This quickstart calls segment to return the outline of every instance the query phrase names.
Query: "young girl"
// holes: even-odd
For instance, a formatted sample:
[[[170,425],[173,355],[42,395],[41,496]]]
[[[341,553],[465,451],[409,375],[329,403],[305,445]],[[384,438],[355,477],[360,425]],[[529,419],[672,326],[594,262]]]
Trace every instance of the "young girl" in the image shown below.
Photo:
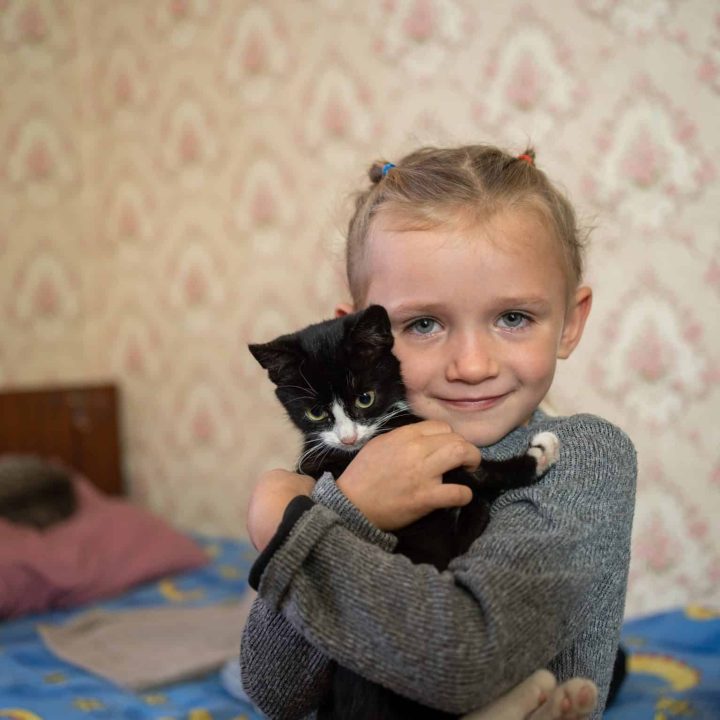
[[[353,303],[337,307],[339,315],[377,303],[387,308],[411,408],[427,420],[370,439],[341,476],[313,479],[279,470],[265,473],[254,492],[247,521],[251,538],[261,554],[252,571],[259,593],[242,637],[242,681],[249,696],[270,718],[301,718],[313,712],[326,692],[335,662],[428,706],[458,715],[486,705],[525,679],[525,696],[509,694],[481,718],[586,717],[595,700],[588,685],[566,680],[581,675],[597,683],[598,701],[590,717],[601,718],[619,638],[627,580],[636,473],[635,449],[621,430],[595,416],[549,417],[537,408],[552,384],[557,359],[568,358],[580,340],[591,305],[591,290],[582,284],[581,244],[572,207],[535,165],[532,151],[516,158],[492,147],[472,146],[453,149],[420,149],[394,164],[377,164],[371,170],[372,186],[359,196],[348,234],[347,271]],[[434,509],[464,505],[469,499],[469,489],[442,483],[442,474],[454,467],[523,454],[535,433],[552,430],[560,440],[560,460],[533,486],[506,492],[493,504],[490,525],[468,550],[442,573],[393,553],[394,531]],[[556,689],[550,673],[530,674],[538,668],[548,668],[563,685]],[[550,698],[533,716],[531,710]]]

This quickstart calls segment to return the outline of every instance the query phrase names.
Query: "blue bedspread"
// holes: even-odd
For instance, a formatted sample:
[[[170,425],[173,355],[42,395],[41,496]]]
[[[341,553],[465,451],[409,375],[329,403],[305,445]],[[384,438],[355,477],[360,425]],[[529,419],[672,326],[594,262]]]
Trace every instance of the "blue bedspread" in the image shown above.
[[[146,693],[134,693],[120,688],[58,658],[47,650],[35,629],[37,623],[60,622],[88,609],[84,607],[75,610],[52,612],[0,623],[0,719],[25,720],[94,720],[98,719],[161,720],[260,720],[261,716],[251,706],[236,699],[223,689],[218,671],[199,680],[171,685]],[[118,598],[92,605],[105,609],[124,609],[169,606],[188,607],[240,598],[247,588],[247,575],[255,554],[248,544],[230,540],[195,537],[211,555],[212,563],[201,569],[138,587]],[[238,648],[241,628],[237,628]]]
[[[231,696],[222,686],[219,671],[195,681],[166,686],[151,692],[133,694],[55,657],[45,646],[34,628],[38,622],[60,622],[88,609],[84,607],[71,611],[47,613],[0,624],[0,719],[25,720],[93,720],[97,718],[131,720],[260,720],[261,716],[249,705]],[[630,655],[630,673],[613,708],[605,713],[606,720],[670,720],[677,717],[698,720],[720,720],[720,614],[697,607],[688,608],[630,621],[624,627],[623,641]],[[196,539],[209,551],[214,561],[205,568],[137,588],[118,598],[93,605],[105,609],[126,609],[167,605],[188,607],[240,598],[245,591],[247,573],[256,553],[247,544],[237,541],[201,537]]]
[[[697,720],[720,720],[720,613],[697,606],[690,606],[683,609],[627,621],[623,630],[623,642],[630,655],[629,664],[630,673],[622,687],[614,706],[605,713],[606,720],[670,720],[674,718]]]

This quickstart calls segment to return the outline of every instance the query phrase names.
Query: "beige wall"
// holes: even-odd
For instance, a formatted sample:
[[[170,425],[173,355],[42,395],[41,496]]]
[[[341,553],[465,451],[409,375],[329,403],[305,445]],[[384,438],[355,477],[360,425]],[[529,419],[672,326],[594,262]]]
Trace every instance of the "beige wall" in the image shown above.
[[[584,344],[560,372],[552,400],[561,412],[594,411],[624,426],[639,447],[641,472],[629,609],[634,612],[700,599],[720,601],[720,553],[716,520],[720,507],[718,423],[720,244],[717,119],[720,115],[720,22],[712,3],[695,0],[558,0],[551,3],[457,0],[286,1],[9,0],[0,6],[0,385],[115,378],[122,385],[128,477],[135,497],[186,528],[242,535],[244,510],[252,480],[268,464],[291,464],[297,440],[245,346],[328,315],[344,294],[337,259],[349,205],[347,199],[374,158],[392,159],[419,143],[495,142],[520,151],[528,139],[538,147],[538,164],[563,184],[594,231],[589,276],[597,296]]]

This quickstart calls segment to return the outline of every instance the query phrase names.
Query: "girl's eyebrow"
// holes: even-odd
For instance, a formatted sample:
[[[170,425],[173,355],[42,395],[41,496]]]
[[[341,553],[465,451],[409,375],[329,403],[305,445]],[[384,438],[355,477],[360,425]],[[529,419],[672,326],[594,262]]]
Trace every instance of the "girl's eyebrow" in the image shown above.
[[[445,305],[441,303],[416,301],[397,304],[396,306],[388,306],[387,310],[391,316],[403,317],[412,316],[420,314],[441,314],[445,309]],[[510,308],[530,308],[540,312],[550,308],[550,302],[545,298],[541,296],[514,296],[502,297],[493,298],[492,303],[493,307]]]
[[[388,313],[392,315],[403,316],[407,316],[421,314],[436,314],[442,311],[445,307],[442,303],[424,302],[413,302],[401,303],[395,306],[387,306]]]
[[[531,307],[540,309],[544,309],[550,307],[550,303],[546,298],[539,296],[521,296],[519,297],[501,297],[496,300],[496,304],[498,305],[510,307]]]

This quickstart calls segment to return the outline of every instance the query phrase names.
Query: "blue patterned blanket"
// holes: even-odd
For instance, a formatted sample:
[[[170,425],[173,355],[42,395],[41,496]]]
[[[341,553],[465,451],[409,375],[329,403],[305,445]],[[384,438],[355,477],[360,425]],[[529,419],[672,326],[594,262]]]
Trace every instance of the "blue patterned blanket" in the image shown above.
[[[36,631],[37,623],[60,623],[89,608],[84,607],[74,610],[39,614],[13,621],[0,622],[0,719],[21,720],[203,720],[260,720],[261,716],[251,706],[236,699],[225,690],[218,671],[197,680],[165,686],[151,692],[132,693],[59,659],[47,649]],[[247,588],[247,573],[256,553],[245,543],[222,539],[195,537],[212,557],[212,563],[201,569],[141,586],[115,599],[92,605],[107,610],[166,606],[189,607],[241,598]],[[241,628],[237,628],[238,646]]]
[[[226,692],[219,671],[193,681],[164,686],[152,692],[132,693],[57,658],[46,648],[35,629],[38,623],[62,623],[87,608],[46,613],[0,624],[0,720],[252,720],[262,718],[251,706]],[[697,607],[691,607],[626,622],[622,639],[630,655],[630,672],[613,708],[606,711],[605,720],[666,720],[685,718],[696,720],[720,720],[720,613]],[[116,599],[92,605],[107,610],[165,606],[188,607],[240,598],[247,589],[246,576],[256,553],[245,543],[231,540],[196,537],[214,559],[211,564],[201,569],[138,587]]]
[[[690,607],[626,621],[623,631],[623,643],[629,653],[629,673],[613,707],[607,710],[604,716],[606,720],[670,720],[674,718],[692,720],[720,720],[720,612],[697,606]]]

